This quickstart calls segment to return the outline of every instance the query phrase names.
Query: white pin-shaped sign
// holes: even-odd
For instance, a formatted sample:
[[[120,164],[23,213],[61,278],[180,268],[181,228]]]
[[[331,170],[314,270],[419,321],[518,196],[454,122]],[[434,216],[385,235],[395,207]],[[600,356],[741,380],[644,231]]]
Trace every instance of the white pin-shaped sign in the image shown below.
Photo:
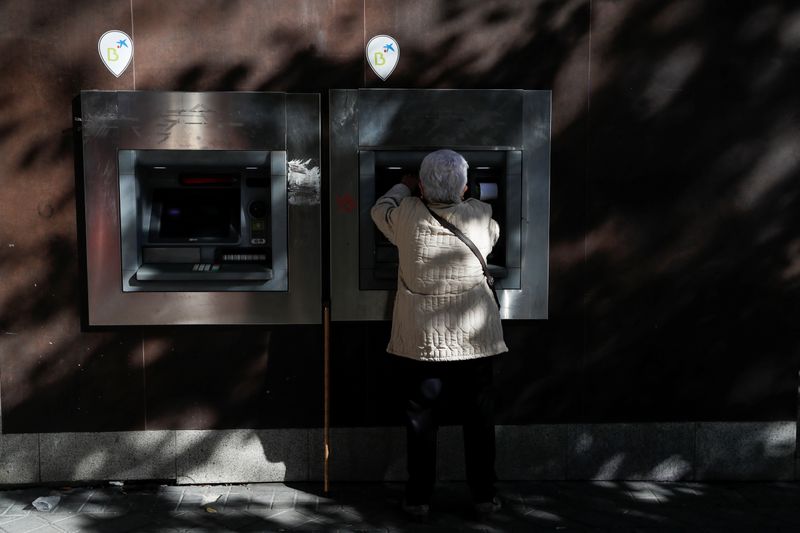
[[[396,39],[386,35],[379,35],[370,39],[366,48],[366,54],[368,62],[373,71],[383,80],[386,80],[394,70],[399,60],[400,50]]]
[[[119,77],[126,69],[132,60],[133,54],[133,41],[126,33],[116,30],[112,30],[104,33],[100,38],[98,42],[98,51],[104,64],[115,77]]]

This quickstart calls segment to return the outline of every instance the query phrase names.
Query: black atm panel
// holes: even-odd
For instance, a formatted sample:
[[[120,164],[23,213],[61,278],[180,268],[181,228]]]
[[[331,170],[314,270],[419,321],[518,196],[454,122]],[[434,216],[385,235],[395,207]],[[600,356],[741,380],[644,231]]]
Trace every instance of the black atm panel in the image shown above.
[[[500,237],[486,261],[496,280],[496,288],[511,289],[520,289],[521,173],[521,153],[517,151],[458,151],[469,163],[467,197],[479,198],[492,206],[493,217],[500,225]],[[397,283],[398,255],[396,247],[375,227],[370,217],[370,208],[381,195],[398,182],[406,174],[418,175],[421,162],[432,150],[409,151],[359,151],[359,158],[359,285],[361,290],[395,290]]]
[[[397,250],[383,237],[370,218],[370,210],[377,198],[408,173],[418,174],[421,161],[428,153],[446,147],[463,155],[468,163],[468,194],[490,203],[500,228],[500,239],[486,259],[496,279],[502,319],[547,319],[548,305],[550,142],[551,91],[542,90],[372,89],[330,91],[330,226],[332,320],[390,320],[397,283]]]
[[[119,150],[122,239],[123,291],[204,291],[211,287],[216,290],[257,290],[276,277],[286,260],[274,261],[276,257],[286,256],[286,210],[282,202],[272,203],[272,187],[285,188],[285,151]],[[273,284],[273,291],[286,284]]]
[[[320,95],[273,92],[83,91],[73,102],[73,127],[75,135],[76,198],[83,217],[81,231],[85,245],[86,291],[85,322],[86,326],[177,325],[320,324],[319,304],[321,300]]]

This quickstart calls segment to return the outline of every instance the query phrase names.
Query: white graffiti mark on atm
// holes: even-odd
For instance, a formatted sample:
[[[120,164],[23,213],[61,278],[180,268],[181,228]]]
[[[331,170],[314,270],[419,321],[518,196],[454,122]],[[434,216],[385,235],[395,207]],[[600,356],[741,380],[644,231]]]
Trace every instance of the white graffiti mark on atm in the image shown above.
[[[288,196],[290,205],[319,205],[321,192],[321,174],[319,166],[314,160],[308,159],[304,161],[295,159],[288,162]]]
[[[189,109],[181,109],[169,110],[162,114],[161,119],[156,126],[160,136],[157,142],[164,143],[169,140],[172,132],[176,125],[208,125],[210,121],[210,116],[214,115],[214,110],[208,109],[202,104],[198,103]]]

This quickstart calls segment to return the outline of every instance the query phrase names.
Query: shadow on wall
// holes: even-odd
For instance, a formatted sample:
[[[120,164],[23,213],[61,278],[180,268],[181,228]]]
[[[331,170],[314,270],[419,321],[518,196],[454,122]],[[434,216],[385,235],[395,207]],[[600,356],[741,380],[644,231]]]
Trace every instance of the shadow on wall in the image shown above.
[[[800,287],[796,231],[799,219],[800,133],[790,125],[799,112],[791,87],[798,83],[796,29],[800,23],[798,7],[786,2],[730,7],[721,15],[710,2],[678,2],[667,5],[598,2],[593,33],[590,149],[586,237],[586,336],[585,366],[592,375],[586,385],[585,414],[590,420],[635,397],[636,411],[659,420],[683,415],[684,419],[795,419],[799,346],[791,321]]]
[[[402,66],[386,85],[475,88],[555,88],[551,225],[551,321],[505,324],[510,350],[497,369],[500,423],[584,420],[793,418],[800,341],[793,335],[800,283],[800,243],[796,235],[800,213],[796,88],[799,11],[789,1],[729,6],[722,16],[711,1],[655,3],[596,1],[533,3],[431,2],[431,27],[416,30],[434,38],[435,49],[405,38]],[[4,430],[8,433],[146,429],[321,426],[320,332],[315,328],[132,328],[95,332],[79,331],[79,284],[68,108],[75,93],[98,81],[96,58],[79,54],[59,59],[55,80],[17,53],[20,46],[35,55],[42,45],[20,35],[49,28],[54,34],[76,30],[80,16],[62,22],[54,15],[41,17],[0,43],[6,81],[0,90],[0,144],[9,164],[0,205],[8,217],[0,228],[0,350]],[[250,72],[259,62],[258,51],[221,69],[197,62],[145,86],[178,90],[320,90],[361,84],[362,56],[331,59],[316,48],[297,45],[279,68],[256,80]],[[341,324],[334,330],[334,422],[338,425],[385,425],[392,400],[384,384],[391,381],[390,363],[382,356],[388,334],[388,324]],[[201,440],[178,454],[213,453],[221,443],[199,433]],[[288,23],[280,35],[257,37],[302,43],[302,36]],[[586,95],[589,16],[592,20],[592,80]],[[510,44],[497,56],[486,45],[501,37]]]
[[[790,89],[797,83],[796,61],[798,44],[792,36],[800,13],[786,1],[760,6],[730,6],[721,17],[710,2],[677,2],[664,5],[602,1],[592,3],[591,108],[572,105],[574,93],[586,90],[587,64],[583,64],[583,77],[569,77],[588,33],[588,3],[538,3],[529,31],[514,41],[518,48],[488,66],[463,52],[481,41],[483,27],[455,33],[455,21],[474,21],[485,8],[455,10],[442,17],[437,53],[405,45],[402,58],[415,66],[413,75],[399,68],[388,84],[410,86],[555,88],[551,209],[551,318],[547,323],[507,322],[504,327],[511,352],[498,367],[500,422],[794,419],[799,346],[792,324],[800,281],[800,250],[794,230],[798,221],[798,132],[793,126],[799,110]],[[336,419],[342,424],[379,423],[384,403],[359,411],[363,398],[377,398],[392,372],[384,370],[367,393],[353,392]],[[383,351],[384,338],[371,342],[371,324],[342,327],[334,353],[354,349],[352,338],[363,338],[362,358],[375,357]],[[525,18],[526,13],[511,12],[511,17]],[[512,68],[522,61],[529,69]],[[546,49],[548,60],[537,61]]]

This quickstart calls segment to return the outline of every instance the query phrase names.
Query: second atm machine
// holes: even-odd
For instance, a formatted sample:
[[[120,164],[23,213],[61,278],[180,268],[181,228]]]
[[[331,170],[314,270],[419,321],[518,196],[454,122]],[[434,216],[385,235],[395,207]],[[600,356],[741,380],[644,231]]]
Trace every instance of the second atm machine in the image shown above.
[[[499,222],[501,237],[486,261],[495,278],[504,319],[547,319],[551,91],[505,90],[365,89],[331,91],[330,103],[331,233],[331,288],[333,320],[390,320],[397,281],[397,250],[372,223],[370,209],[378,198],[407,173],[418,174],[420,163],[429,152],[448,147],[462,154],[469,164],[467,194],[492,204],[493,218]]]
[[[83,91],[77,102],[76,124],[79,200],[84,206],[89,325],[256,324],[320,323],[320,252],[319,95],[257,92],[205,92]]]

